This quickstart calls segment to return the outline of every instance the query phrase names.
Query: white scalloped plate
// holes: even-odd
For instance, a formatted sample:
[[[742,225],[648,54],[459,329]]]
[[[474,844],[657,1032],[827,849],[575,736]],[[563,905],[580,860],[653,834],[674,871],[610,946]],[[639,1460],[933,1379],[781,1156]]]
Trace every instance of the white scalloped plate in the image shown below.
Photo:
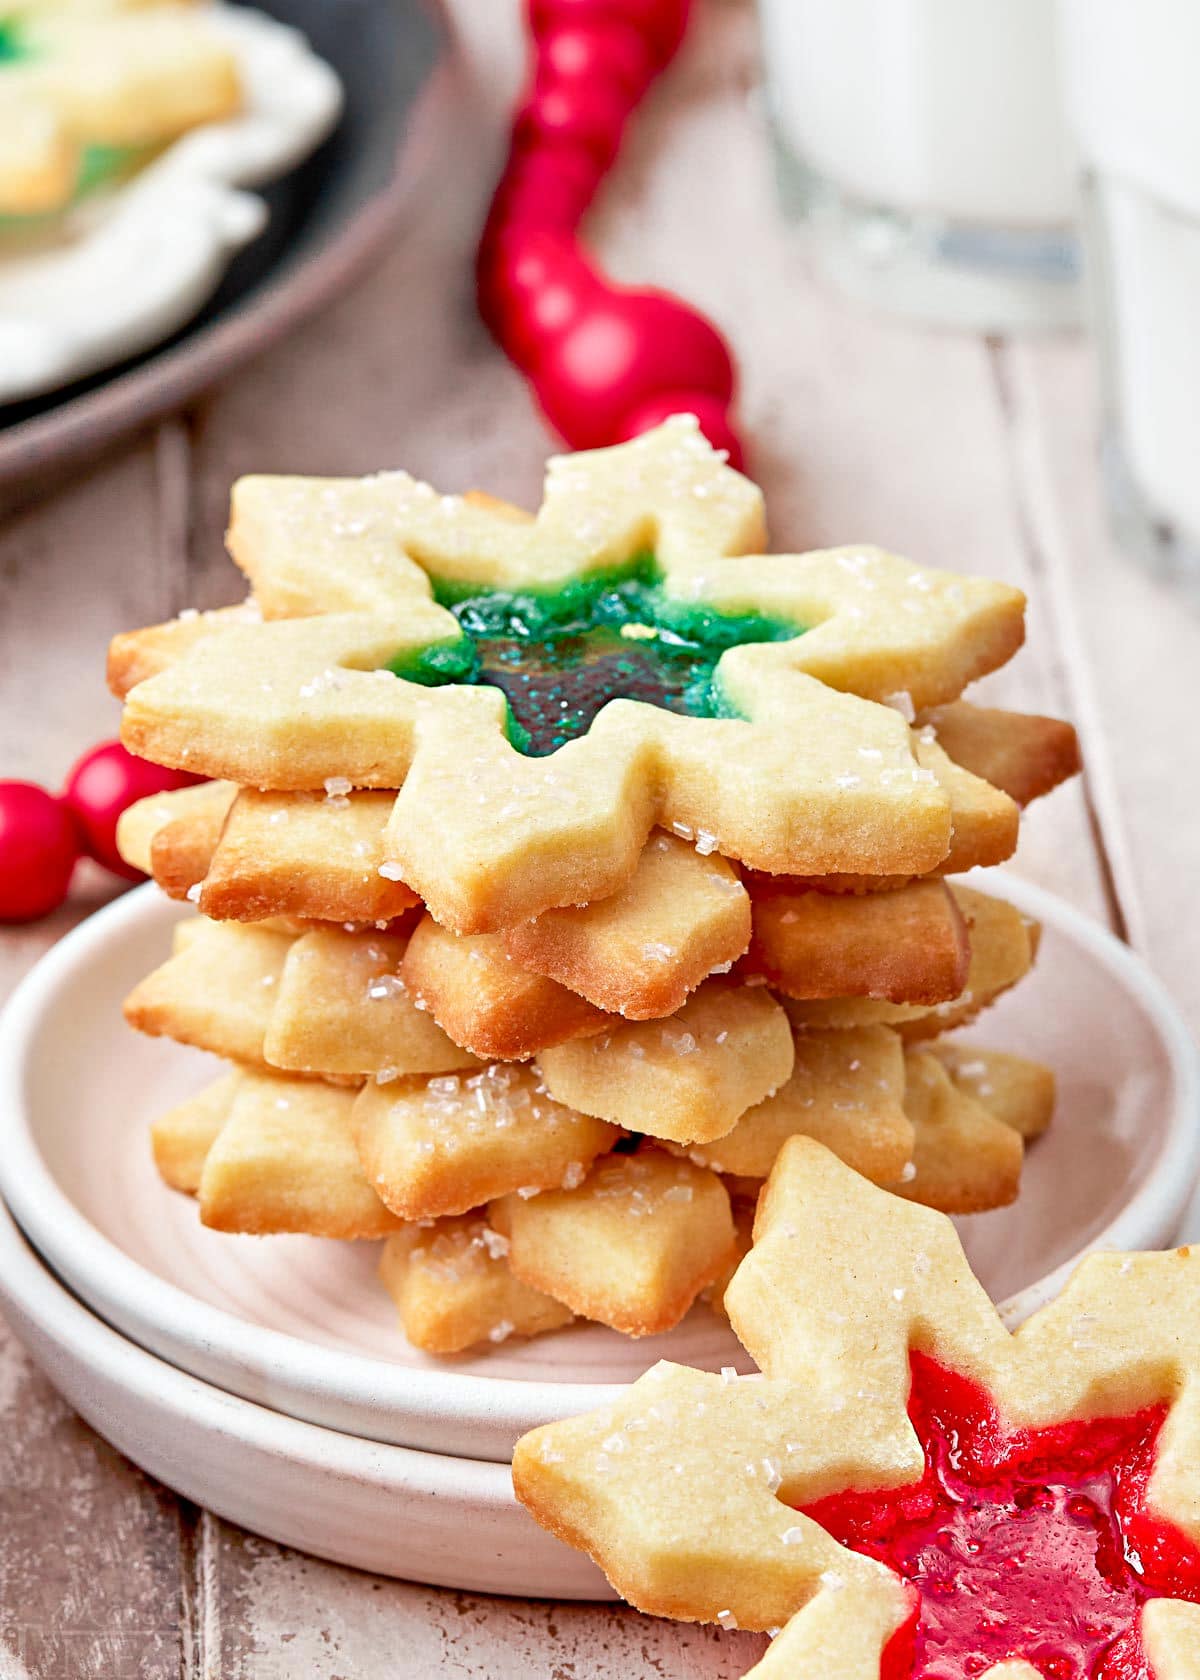
[[[62,220],[61,233],[19,250],[0,248],[0,403],[34,396],[111,365],[160,341],[192,317],[214,292],[235,252],[261,232],[268,214],[262,200],[243,190],[284,173],[316,147],[332,129],[341,108],[341,84],[332,69],[312,53],[301,34],[252,9],[214,4],[204,11],[236,54],[246,92],[245,109],[226,121],[202,125],[182,137],[125,185],[83,203]]]
[[[26,1233],[70,1287],[115,1327],[173,1363],[233,1393],[315,1423],[378,1440],[481,1459],[505,1460],[517,1435],[541,1421],[590,1409],[661,1356],[708,1368],[748,1364],[729,1331],[700,1306],[670,1335],[635,1343],[597,1326],[584,1326],[445,1363],[412,1350],[397,1330],[391,1304],[374,1277],[375,1247],[294,1237],[261,1239],[224,1235],[201,1228],[193,1202],[164,1188],[153,1171],[146,1136],[149,1120],[216,1072],[211,1058],[129,1032],[120,1015],[121,998],[167,951],[170,926],[183,913],[148,885],[99,912],[51,951],[18,990],[0,1026],[0,1190]],[[1030,1151],[1022,1196],[1015,1207],[963,1222],[966,1244],[980,1275],[1014,1320],[1051,1294],[1064,1270],[1087,1246],[1154,1247],[1170,1240],[1196,1174],[1200,1141],[1195,1052],[1163,989],[1129,950],[1073,908],[1016,878],[999,876],[987,882],[1045,925],[1036,973],[997,1006],[974,1036],[994,1046],[1018,1049],[1054,1065],[1060,1084],[1059,1113],[1051,1133]]]

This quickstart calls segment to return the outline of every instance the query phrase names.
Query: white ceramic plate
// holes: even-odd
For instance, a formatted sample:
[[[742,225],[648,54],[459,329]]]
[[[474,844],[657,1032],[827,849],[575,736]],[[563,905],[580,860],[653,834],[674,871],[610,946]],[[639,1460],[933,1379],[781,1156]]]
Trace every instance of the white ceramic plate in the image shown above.
[[[267,212],[264,202],[240,189],[283,174],[318,145],[335,123],[342,100],[338,78],[295,31],[253,10],[214,4],[205,11],[237,57],[246,95],[244,109],[230,119],[193,128],[123,186],[85,202],[62,219],[61,232],[27,248],[0,250],[0,403],[30,397],[82,377],[159,342],[192,317],[215,290],[234,253],[262,230]]]
[[[413,1451],[315,1427],[246,1402],[179,1371],[120,1336],[73,1298],[24,1242],[7,1212],[0,1206],[0,1307],[31,1355],[69,1402],[102,1436],[153,1476],[184,1496],[245,1528],[321,1557],[386,1575],[473,1591],[588,1599],[614,1596],[590,1561],[544,1533],[515,1502],[507,1466]]]
[[[167,952],[170,925],[183,913],[148,885],[98,913],[50,952],[15,995],[0,1029],[0,1189],[26,1233],[70,1286],[102,1316],[140,1344],[224,1389],[302,1419],[371,1438],[479,1459],[506,1460],[515,1437],[539,1422],[598,1406],[660,1356],[708,1368],[749,1364],[728,1330],[701,1306],[671,1335],[637,1343],[592,1325],[450,1362],[436,1362],[407,1346],[374,1274],[375,1245],[340,1245],[314,1239],[234,1237],[204,1230],[190,1201],[163,1188],[150,1161],[145,1129],[151,1117],[213,1076],[212,1059],[129,1032],[120,1016],[120,998]],[[1014,1321],[1052,1293],[1063,1270],[1088,1246],[1154,1247],[1170,1240],[1195,1177],[1200,1136],[1195,1058],[1188,1036],[1159,985],[1129,950],[1069,906],[1011,876],[988,882],[1044,923],[1037,972],[996,1007],[971,1037],[1045,1059],[1059,1074],[1060,1102],[1055,1127],[1029,1154],[1022,1196],[1015,1207],[963,1222],[966,1245],[980,1276]]]

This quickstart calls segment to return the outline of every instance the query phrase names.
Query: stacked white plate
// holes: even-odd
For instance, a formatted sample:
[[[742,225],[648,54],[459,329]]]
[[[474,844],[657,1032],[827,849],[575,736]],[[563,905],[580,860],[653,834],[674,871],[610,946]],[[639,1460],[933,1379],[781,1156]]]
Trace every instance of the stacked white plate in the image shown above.
[[[702,1306],[670,1335],[635,1343],[592,1325],[450,1361],[434,1361],[408,1346],[375,1274],[375,1246],[223,1235],[201,1228],[193,1203],[162,1186],[149,1159],[148,1121],[213,1076],[208,1057],[128,1032],[119,1013],[122,996],[164,956],[179,909],[146,886],[97,914],[51,952],[18,991],[0,1028],[0,1188],[12,1217],[0,1213],[0,1303],[51,1380],[100,1433],[170,1487],[245,1527],[324,1557],[387,1574],[467,1589],[560,1597],[601,1597],[608,1591],[594,1567],[538,1530],[513,1501],[507,1464],[515,1438],[535,1424],[597,1406],[661,1356],[712,1368],[750,1365],[729,1331]],[[980,1040],[1042,1059],[1059,1075],[1059,1108],[1052,1132],[1030,1150],[1021,1197],[1015,1207],[962,1222],[968,1254],[1013,1323],[1051,1295],[1077,1256],[1089,1247],[1158,1247],[1176,1235],[1200,1161],[1200,1098],[1194,1049],[1168,998],[1136,956],[1069,906],[1011,877],[996,888],[1045,926],[1037,972],[989,1013]]]

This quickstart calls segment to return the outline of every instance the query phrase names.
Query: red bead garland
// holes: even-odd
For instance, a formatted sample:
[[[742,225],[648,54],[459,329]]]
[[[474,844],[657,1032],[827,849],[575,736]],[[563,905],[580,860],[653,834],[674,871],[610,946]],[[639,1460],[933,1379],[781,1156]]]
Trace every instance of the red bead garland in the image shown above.
[[[57,908],[65,900],[78,859],[85,854],[126,880],[141,880],[141,874],[124,863],[116,849],[115,828],[121,813],[136,800],[196,782],[199,778],[149,763],[131,754],[116,740],[100,744],[82,757],[73,768],[59,797],[29,781],[0,781],[0,923],[33,920]]]
[[[0,781],[0,921],[22,921],[37,918],[57,907],[65,898],[79,853],[79,837],[72,814],[64,802],[35,784],[21,781]]]
[[[618,150],[629,115],[680,44],[687,23],[690,0],[528,0],[534,55],[529,87],[514,120],[510,155],[493,200],[479,249],[477,269],[479,309],[503,349],[527,377],[548,419],[573,448],[591,448],[632,438],[675,411],[695,412],[707,437],[740,467],[743,454],[729,414],[735,387],[734,361],[722,336],[706,318],[666,291],[617,287],[594,266],[576,240],[577,227]]]
[[[73,811],[86,853],[111,872],[130,880],[143,879],[141,872],[124,863],[116,847],[116,822],[127,807],[142,798],[195,783],[200,778],[151,763],[128,752],[117,740],[102,743],[84,755],[73,767],[64,786],[63,798]]]
[[[530,28],[536,41],[541,42],[547,34],[564,24],[574,23],[586,28],[615,23],[627,25],[636,31],[650,47],[656,70],[661,70],[678,48],[686,28],[691,0],[530,0],[529,11]]]

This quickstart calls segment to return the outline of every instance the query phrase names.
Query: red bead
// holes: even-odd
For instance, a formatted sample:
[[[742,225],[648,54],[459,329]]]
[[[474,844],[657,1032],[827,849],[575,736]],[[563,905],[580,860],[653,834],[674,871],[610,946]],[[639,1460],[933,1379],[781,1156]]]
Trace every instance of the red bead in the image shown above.
[[[547,29],[538,40],[537,79],[544,82],[603,81],[618,84],[631,102],[639,98],[655,72],[654,48],[637,30],[622,22],[612,21],[586,25],[569,23]]]
[[[740,465],[741,449],[728,415],[734,384],[733,361],[721,335],[706,319],[666,293],[614,289],[592,267],[571,237],[620,144],[625,121],[650,80],[676,49],[688,22],[689,0],[529,0],[529,18],[537,46],[532,89],[515,122],[510,160],[492,204],[476,259],[479,310],[512,360],[526,372],[549,419],[573,448],[591,448],[636,435],[672,412],[693,411],[710,440]]]
[[[732,360],[722,337],[708,321],[673,297],[659,292],[620,291],[599,286],[576,300],[576,307],[565,329],[546,341],[533,363],[532,382],[548,418],[574,448],[593,448],[613,442],[627,417],[652,398],[668,390],[707,393],[725,407],[732,400],[734,380]]]
[[[577,227],[590,196],[573,183],[560,177],[535,175],[517,175],[504,183],[495,198],[490,223],[504,227],[525,226],[571,235]]]
[[[100,864],[128,880],[142,880],[141,873],[124,863],[117,850],[115,834],[117,819],[130,804],[152,795],[195,783],[199,778],[188,773],[161,767],[131,754],[116,740],[98,745],[79,760],[68,776],[62,798],[75,817],[84,850]]]
[[[582,317],[602,288],[596,274],[571,240],[541,230],[517,228],[498,237],[492,253],[490,270],[480,281],[488,303],[488,317],[501,344],[517,365],[527,369],[542,357],[547,343],[559,337]]]
[[[35,919],[58,907],[66,897],[79,852],[79,836],[71,813],[64,803],[33,783],[18,781],[0,782],[0,921],[14,922]]]
[[[727,452],[730,465],[740,471],[744,466],[744,456],[740,441],[732,427],[727,405],[706,392],[680,390],[669,392],[652,397],[628,413],[614,435],[614,441],[625,441],[652,429],[674,414],[687,413],[696,415],[702,432],[713,447]]]
[[[521,223],[573,232],[592,197],[603,173],[596,156],[581,145],[550,144],[514,154],[493,200],[489,223]]]
[[[565,143],[584,146],[595,157],[600,168],[606,169],[616,155],[624,125],[631,109],[631,100],[618,88],[600,83],[558,81],[552,84],[535,85],[514,126],[514,148],[516,152]]]
[[[665,64],[679,45],[687,24],[690,0],[530,0],[529,11],[531,28],[538,39],[554,28],[568,24],[584,27],[606,23],[624,23],[632,27],[652,45],[658,66]]]

